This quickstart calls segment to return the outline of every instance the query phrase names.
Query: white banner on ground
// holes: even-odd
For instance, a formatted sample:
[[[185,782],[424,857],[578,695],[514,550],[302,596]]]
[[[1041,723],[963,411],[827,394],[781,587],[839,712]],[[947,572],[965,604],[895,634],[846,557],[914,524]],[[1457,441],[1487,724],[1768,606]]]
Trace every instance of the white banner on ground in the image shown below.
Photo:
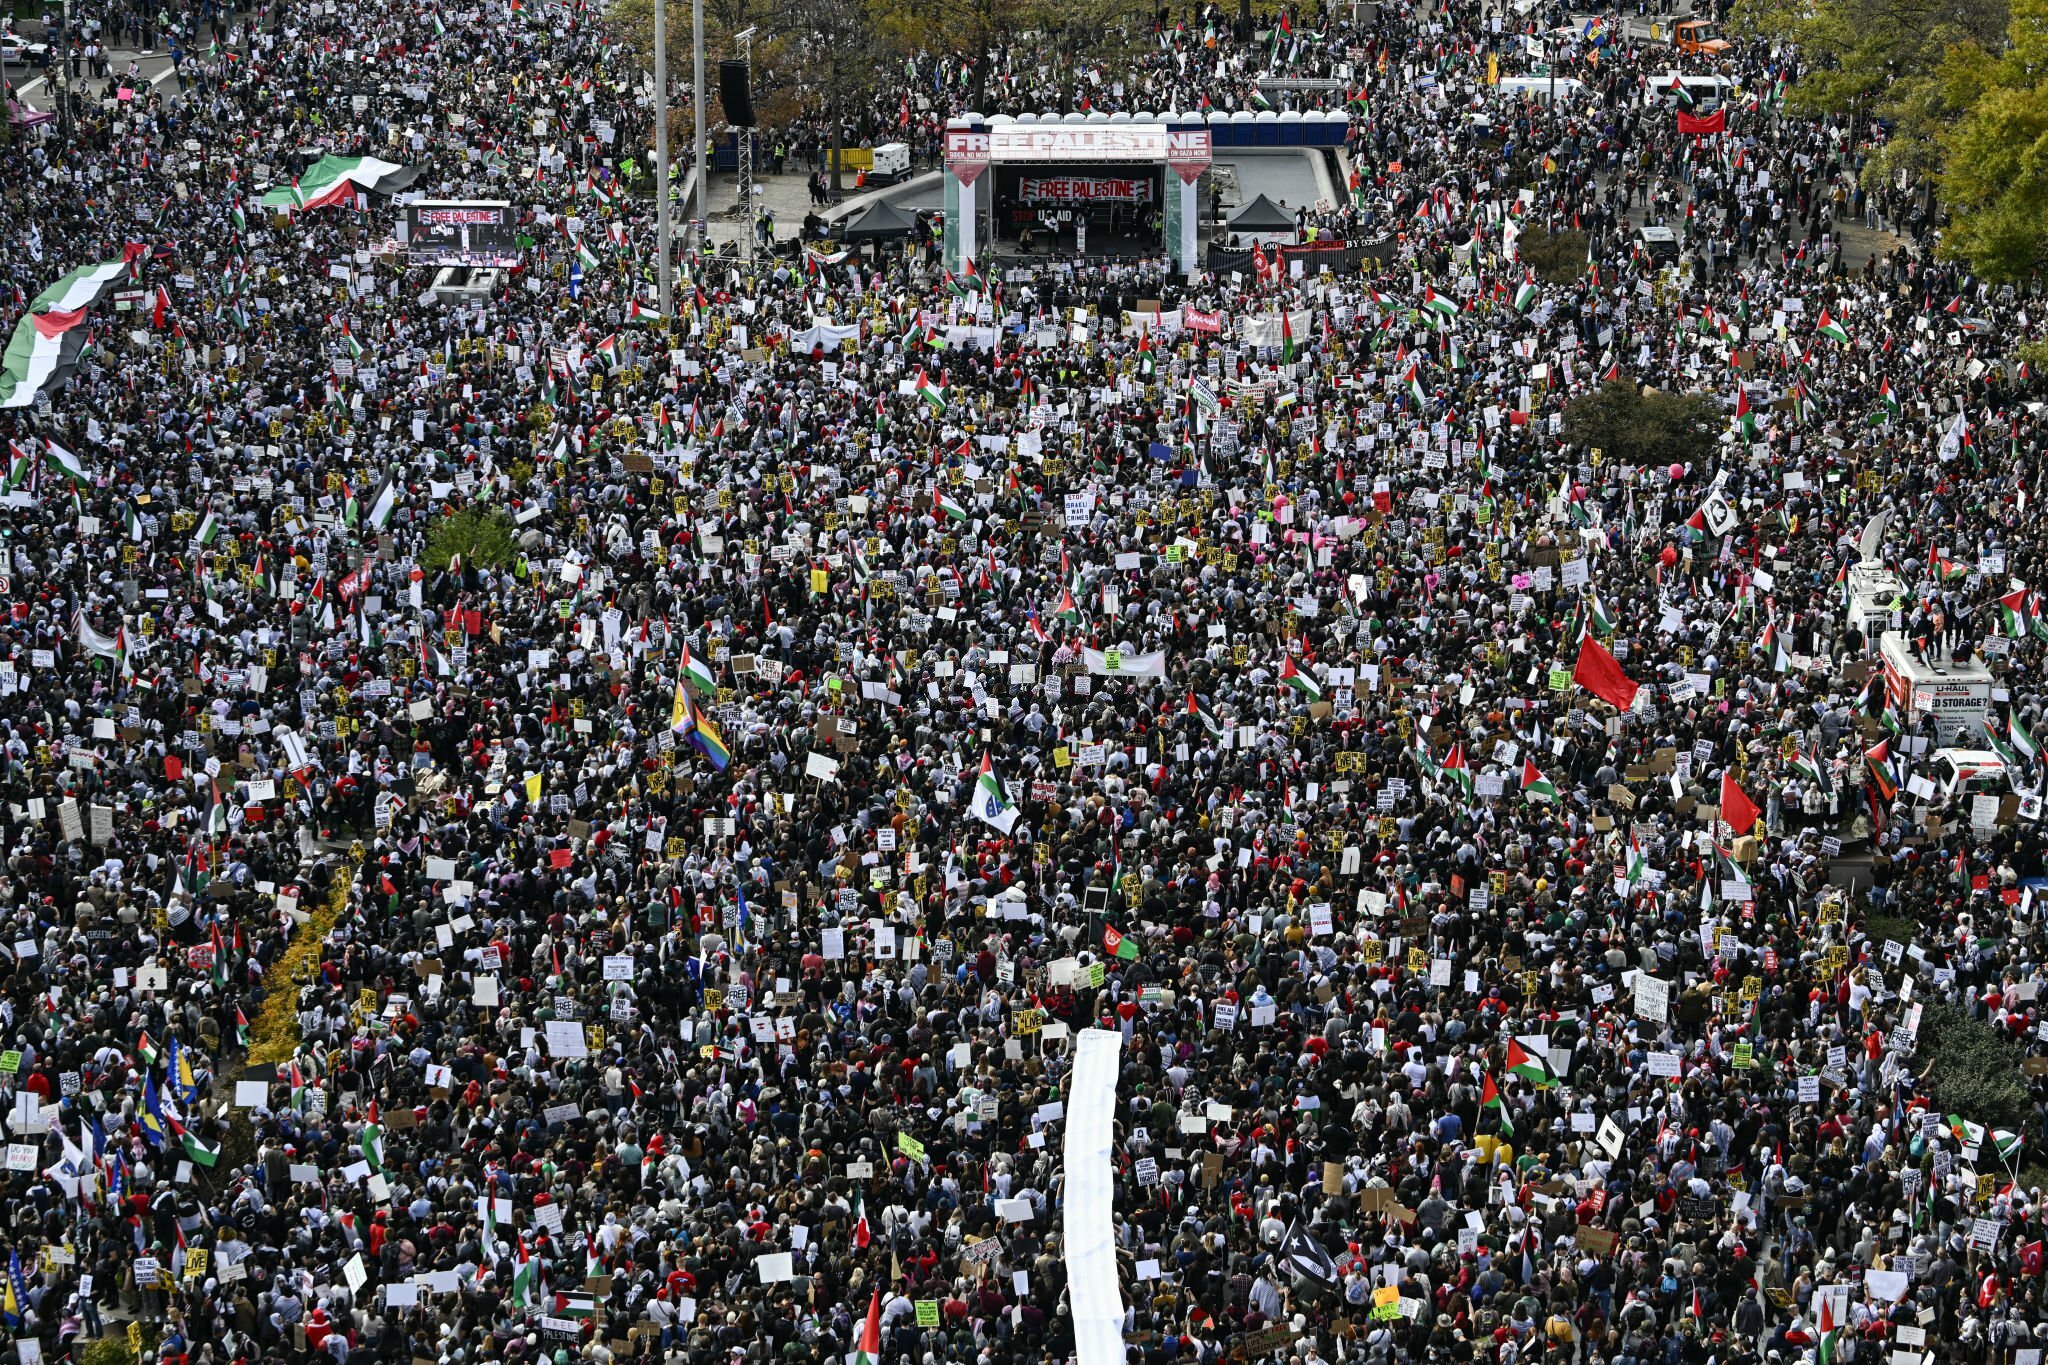
[[[1078,1032],[1069,1096],[1064,1151],[1066,1181],[1063,1228],[1078,1365],[1123,1365],[1125,1308],[1118,1279],[1112,1221],[1114,1182],[1112,1159],[1117,1084],[1123,1040],[1119,1032],[1091,1028]]]

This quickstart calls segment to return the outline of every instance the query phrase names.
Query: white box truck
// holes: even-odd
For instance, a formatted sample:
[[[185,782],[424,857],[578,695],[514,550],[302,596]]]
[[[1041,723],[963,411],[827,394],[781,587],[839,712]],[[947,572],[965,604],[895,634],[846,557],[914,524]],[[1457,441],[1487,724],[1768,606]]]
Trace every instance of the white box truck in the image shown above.
[[[1918,658],[1909,640],[1899,631],[1885,631],[1880,638],[1880,651],[1890,703],[1910,722],[1930,714],[1935,720],[1939,746],[1956,745],[1959,739],[1984,736],[1991,709],[1994,678],[1977,657],[1963,663]]]

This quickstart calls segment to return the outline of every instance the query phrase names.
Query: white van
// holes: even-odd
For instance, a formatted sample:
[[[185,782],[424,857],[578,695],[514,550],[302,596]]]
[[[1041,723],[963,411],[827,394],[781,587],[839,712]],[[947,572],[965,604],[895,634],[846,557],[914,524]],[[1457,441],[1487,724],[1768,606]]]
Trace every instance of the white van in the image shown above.
[[[1695,114],[1709,114],[1726,102],[1732,101],[1739,93],[1739,86],[1731,78],[1715,75],[1688,75],[1668,71],[1659,75],[1649,76],[1649,100],[1666,107],[1676,106],[1677,99],[1670,89],[1675,78],[1692,96]]]
[[[1586,90],[1583,83],[1573,78],[1540,76],[1503,76],[1493,88],[1512,102],[1526,97],[1541,103],[1549,103],[1553,92],[1560,101],[1576,102]]]
[[[1878,562],[1866,560],[1848,568],[1845,580],[1847,602],[1845,615],[1847,624],[1861,633],[1867,642],[1878,638],[1884,631],[1899,629],[1903,624],[1903,613],[1907,598],[1907,588],[1899,576]]]
[[[1994,752],[1987,750],[1944,747],[1934,751],[1930,757],[1930,776],[1936,787],[1938,804],[1945,807],[1978,795],[2005,796],[2011,789],[2009,771],[2003,760]]]
[[[1986,721],[1990,713],[1994,680],[1988,668],[1976,656],[1965,662],[1920,659],[1902,632],[1886,631],[1881,634],[1879,651],[1891,704],[1909,721],[1931,714],[1937,727],[1937,743],[1948,745],[1965,736],[1981,736],[1987,732]]]

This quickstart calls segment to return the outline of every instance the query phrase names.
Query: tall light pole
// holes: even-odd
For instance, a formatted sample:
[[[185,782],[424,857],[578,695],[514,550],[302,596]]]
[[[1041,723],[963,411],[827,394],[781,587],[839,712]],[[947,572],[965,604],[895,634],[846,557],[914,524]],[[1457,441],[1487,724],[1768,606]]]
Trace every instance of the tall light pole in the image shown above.
[[[707,195],[709,171],[707,155],[704,112],[706,105],[705,71],[704,12],[703,0],[692,0],[694,85],[693,104],[694,113],[693,160],[697,178],[694,218],[701,226],[695,238],[700,248],[704,246],[708,231]]]
[[[672,315],[672,246],[670,204],[670,168],[668,114],[668,84],[665,13],[667,0],[654,0],[654,20],[655,150],[657,189],[658,285],[658,311],[665,317]]]

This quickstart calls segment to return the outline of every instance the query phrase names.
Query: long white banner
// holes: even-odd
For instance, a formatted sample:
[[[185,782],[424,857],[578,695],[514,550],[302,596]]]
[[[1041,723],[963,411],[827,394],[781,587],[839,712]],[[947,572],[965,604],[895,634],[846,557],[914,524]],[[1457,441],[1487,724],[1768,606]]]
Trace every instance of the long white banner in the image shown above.
[[[1119,1032],[1091,1028],[1078,1032],[1071,1081],[1064,1148],[1065,1171],[1063,1229],[1078,1365],[1121,1365],[1125,1358],[1123,1335],[1125,1308],[1118,1279],[1112,1216],[1114,1185],[1112,1158],[1117,1085],[1123,1040]]]

